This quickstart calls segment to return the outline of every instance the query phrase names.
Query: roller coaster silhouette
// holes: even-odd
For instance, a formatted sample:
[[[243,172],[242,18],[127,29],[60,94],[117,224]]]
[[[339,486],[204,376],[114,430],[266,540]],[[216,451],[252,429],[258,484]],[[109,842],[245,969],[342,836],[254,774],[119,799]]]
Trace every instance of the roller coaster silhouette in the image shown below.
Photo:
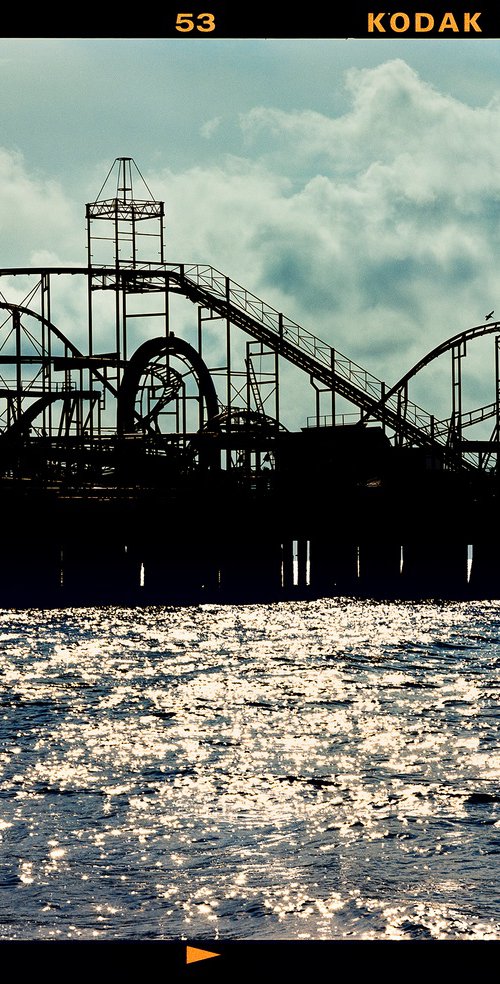
[[[500,422],[500,323],[492,320],[454,335],[425,356],[391,387],[209,265],[164,262],[164,203],[155,201],[133,159],[117,157],[96,200],[86,206],[88,264],[83,267],[20,267],[0,270],[3,279],[0,326],[0,493],[2,518],[1,606],[247,602],[343,595],[381,598],[500,598],[498,513]],[[492,334],[494,377],[491,403],[465,411],[462,380],[468,347]],[[448,355],[451,369],[449,414],[431,415],[409,398],[409,389],[427,367],[441,366]],[[306,379],[315,410],[298,431],[287,430],[281,420],[282,397]]]

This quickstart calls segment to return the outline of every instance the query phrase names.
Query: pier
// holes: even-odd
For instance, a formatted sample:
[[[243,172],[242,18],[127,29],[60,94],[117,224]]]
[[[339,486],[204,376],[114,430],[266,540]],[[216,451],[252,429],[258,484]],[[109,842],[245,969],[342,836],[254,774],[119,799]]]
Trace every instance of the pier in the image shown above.
[[[381,598],[500,598],[498,519],[500,416],[500,323],[489,319],[442,342],[395,383],[383,381],[210,265],[168,262],[165,257],[164,204],[154,199],[133,159],[117,157],[96,200],[86,205],[87,263],[80,267],[21,267],[0,269],[0,502],[2,513],[0,606],[183,604],[232,601],[245,602],[342,595]],[[462,376],[475,341],[491,335],[491,403],[465,410]],[[445,417],[419,407],[408,395],[419,374],[439,360],[449,366],[449,414]],[[292,431],[284,424],[283,405],[299,389],[310,408],[301,427]]]

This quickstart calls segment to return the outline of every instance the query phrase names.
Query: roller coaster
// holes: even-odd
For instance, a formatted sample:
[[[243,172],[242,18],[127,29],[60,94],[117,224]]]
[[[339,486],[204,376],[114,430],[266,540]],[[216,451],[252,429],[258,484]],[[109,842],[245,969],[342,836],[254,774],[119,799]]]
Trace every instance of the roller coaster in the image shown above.
[[[165,262],[164,203],[155,200],[133,158],[116,158],[95,201],[86,205],[87,266],[0,268],[0,496],[4,513],[0,605],[157,604],[269,600],[339,595],[379,597],[500,597],[497,507],[500,434],[500,323],[491,319],[452,336],[423,357],[393,385],[389,385],[210,265]],[[492,402],[464,410],[464,362],[473,342],[493,334]],[[451,366],[449,414],[431,414],[409,398],[409,389],[426,369],[448,358]],[[285,425],[282,406],[305,380],[313,411],[298,430]]]

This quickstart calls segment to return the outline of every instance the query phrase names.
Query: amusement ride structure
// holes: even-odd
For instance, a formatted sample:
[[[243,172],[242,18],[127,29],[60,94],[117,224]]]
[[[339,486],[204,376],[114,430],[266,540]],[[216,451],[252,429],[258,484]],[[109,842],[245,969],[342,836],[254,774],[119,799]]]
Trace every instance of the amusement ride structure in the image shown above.
[[[139,604],[237,600],[246,601],[343,594],[381,597],[499,597],[497,511],[500,428],[500,323],[492,320],[453,336],[425,356],[394,385],[388,385],[209,265],[165,262],[164,203],[155,201],[132,158],[116,159],[97,198],[86,206],[88,264],[84,266],[0,269],[0,493],[3,521],[0,605]],[[463,363],[472,341],[493,334],[494,400],[464,412],[462,397]],[[450,414],[440,420],[409,399],[410,383],[435,360],[449,358],[451,367]],[[280,412],[285,364],[310,386],[314,411],[298,432],[284,427]],[[186,338],[177,334],[176,308],[188,302],[192,327]],[[210,366],[216,337],[219,364]],[[355,420],[338,410],[350,406]],[[481,439],[466,438],[481,429]]]

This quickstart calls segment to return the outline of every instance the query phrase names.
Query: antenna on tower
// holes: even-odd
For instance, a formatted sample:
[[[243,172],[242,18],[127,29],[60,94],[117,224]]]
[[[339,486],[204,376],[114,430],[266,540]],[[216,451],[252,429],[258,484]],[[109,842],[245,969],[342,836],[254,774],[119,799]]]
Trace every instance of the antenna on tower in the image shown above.
[[[94,204],[100,200],[105,188],[114,172],[117,174],[116,181],[116,198],[123,202],[134,200],[133,189],[133,175],[134,170],[147,191],[149,198],[154,201],[153,195],[145,179],[139,169],[134,159],[130,157],[119,157],[116,158],[107,175]]]
[[[155,201],[147,183],[132,157],[118,157],[114,162],[108,173],[95,201],[86,205],[87,233],[89,266],[135,267],[139,263],[164,263],[164,203]],[[156,256],[143,255],[147,238],[147,250],[151,248],[151,240],[156,241]],[[107,223],[107,227],[100,227],[100,235],[94,232],[93,223],[96,219]],[[114,176],[113,190],[110,195],[105,194],[110,182]],[[156,230],[151,232],[151,220],[156,223]],[[107,247],[102,247],[101,243],[108,243]],[[137,190],[139,184],[142,195]]]

